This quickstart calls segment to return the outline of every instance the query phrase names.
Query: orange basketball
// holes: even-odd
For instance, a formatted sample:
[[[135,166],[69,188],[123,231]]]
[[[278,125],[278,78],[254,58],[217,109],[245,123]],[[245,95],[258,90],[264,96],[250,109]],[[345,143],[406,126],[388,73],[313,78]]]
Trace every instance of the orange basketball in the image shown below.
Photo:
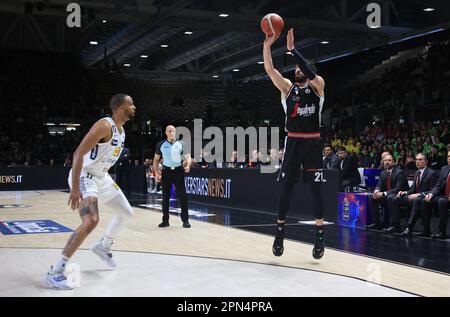
[[[264,33],[270,36],[274,34],[279,34],[282,32],[284,25],[284,20],[278,15],[274,13],[270,13],[263,17],[261,21],[261,28]]]

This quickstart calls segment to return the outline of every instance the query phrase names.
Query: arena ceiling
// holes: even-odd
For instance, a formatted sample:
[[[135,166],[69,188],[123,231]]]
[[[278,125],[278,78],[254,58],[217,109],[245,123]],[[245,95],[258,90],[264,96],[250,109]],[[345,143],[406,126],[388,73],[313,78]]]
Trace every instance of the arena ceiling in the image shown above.
[[[302,48],[308,58],[318,62],[339,56],[380,46],[423,33],[448,28],[450,24],[450,8],[447,0],[422,1],[418,0],[385,0],[381,1],[335,0],[166,0],[77,1],[56,0],[2,0],[0,4],[0,47],[50,51],[68,51],[76,53],[87,67],[101,67],[114,65],[135,76],[167,78],[214,78],[258,79],[264,72],[263,65],[257,63],[262,61],[262,44],[264,37],[259,27],[260,20],[266,13],[275,12],[284,17],[287,27],[295,27],[297,47]],[[382,11],[382,27],[373,29],[366,26],[367,5],[370,1],[380,3]],[[66,5],[71,2],[77,2],[82,8],[81,28],[70,29],[66,25]],[[285,38],[281,37],[273,49],[274,62],[288,69],[294,61],[286,57]]]

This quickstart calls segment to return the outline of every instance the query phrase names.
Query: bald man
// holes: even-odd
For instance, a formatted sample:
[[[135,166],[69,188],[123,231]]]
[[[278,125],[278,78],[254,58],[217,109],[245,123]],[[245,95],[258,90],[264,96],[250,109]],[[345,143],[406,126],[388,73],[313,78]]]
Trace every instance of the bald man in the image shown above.
[[[189,153],[184,153],[183,150],[184,149],[182,141],[176,140],[176,128],[172,125],[167,126],[165,132],[168,139],[159,142],[156,148],[153,164],[156,179],[161,181],[163,198],[162,207],[163,214],[162,221],[159,225],[159,227],[169,227],[169,205],[171,185],[174,184],[176,189],[177,198],[179,199],[181,210],[181,217],[184,228],[190,228],[191,226],[188,221],[188,208],[187,197],[185,188],[184,173],[189,173],[191,164],[191,157]],[[160,165],[160,161],[162,157],[163,163],[161,172]],[[183,157],[185,165],[183,169]]]
[[[385,169],[384,166],[384,160],[387,155],[391,155],[390,152],[386,152],[388,151],[384,152],[381,155],[380,164],[379,169],[383,170]]]

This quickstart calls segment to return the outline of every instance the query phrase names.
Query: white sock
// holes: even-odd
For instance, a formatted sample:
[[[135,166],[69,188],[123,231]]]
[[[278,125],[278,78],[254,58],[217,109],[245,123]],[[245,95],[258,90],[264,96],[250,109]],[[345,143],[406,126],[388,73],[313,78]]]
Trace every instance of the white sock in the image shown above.
[[[59,273],[63,273],[65,270],[66,266],[70,259],[70,258],[63,255],[62,255],[59,261],[53,266],[52,273],[54,274]]]
[[[100,242],[100,245],[105,249],[109,250],[113,243],[113,239],[109,237],[106,235],[104,235]]]

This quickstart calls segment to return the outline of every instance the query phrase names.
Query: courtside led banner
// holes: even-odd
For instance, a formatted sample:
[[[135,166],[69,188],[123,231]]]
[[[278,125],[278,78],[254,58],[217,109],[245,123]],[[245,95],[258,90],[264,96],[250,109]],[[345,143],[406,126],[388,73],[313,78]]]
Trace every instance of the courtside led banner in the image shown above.
[[[217,178],[190,177],[189,177],[185,177],[185,185],[187,194],[217,198],[227,199],[231,199],[231,179]]]

